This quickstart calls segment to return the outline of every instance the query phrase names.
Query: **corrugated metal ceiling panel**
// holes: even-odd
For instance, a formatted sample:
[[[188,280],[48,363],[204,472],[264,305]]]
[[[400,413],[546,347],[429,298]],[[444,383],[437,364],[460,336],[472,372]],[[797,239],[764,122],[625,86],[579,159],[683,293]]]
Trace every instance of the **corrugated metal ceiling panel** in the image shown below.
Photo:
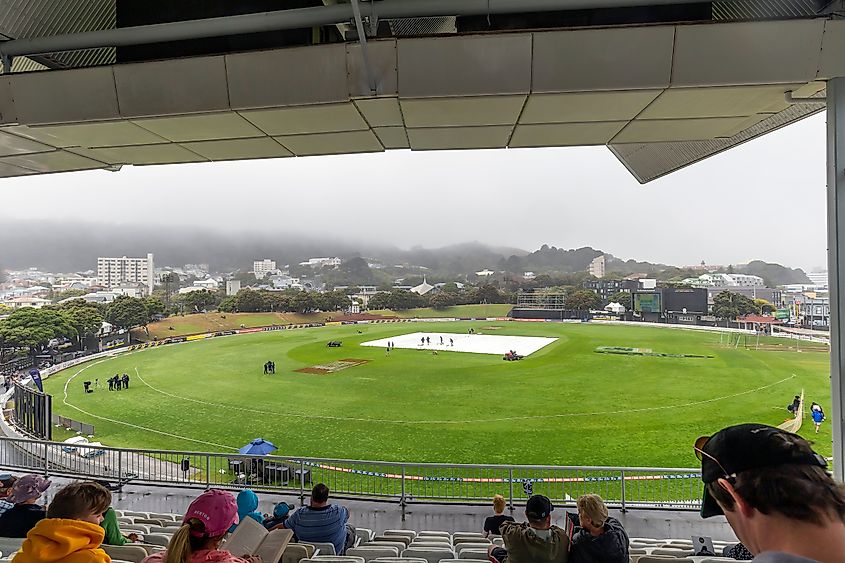
[[[730,2],[713,2],[712,8],[714,21],[728,21],[810,17],[816,15],[829,2],[822,0],[750,0],[738,1],[734,0]]]
[[[114,28],[116,24],[116,11],[115,0],[0,0],[0,34],[13,39],[48,36]],[[48,66],[60,68],[88,66],[113,63],[115,59],[114,49],[94,49],[91,50],[43,55],[35,58]]]
[[[453,16],[447,17],[430,17],[399,19],[388,20],[392,34],[396,36],[415,36],[445,34],[453,34],[457,32],[456,23],[457,18]]]
[[[795,104],[784,110],[775,114],[729,138],[697,141],[618,144],[609,146],[611,151],[642,184],[646,183],[724,151],[824,110],[824,106],[812,104]],[[818,96],[825,96],[823,90]]]

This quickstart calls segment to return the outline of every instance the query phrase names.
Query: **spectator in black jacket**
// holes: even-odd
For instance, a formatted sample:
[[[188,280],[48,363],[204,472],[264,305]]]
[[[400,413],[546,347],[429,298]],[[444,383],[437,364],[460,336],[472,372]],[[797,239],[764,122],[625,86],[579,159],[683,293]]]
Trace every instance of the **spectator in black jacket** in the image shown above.
[[[594,494],[580,496],[577,503],[580,527],[576,528],[573,536],[570,555],[570,563],[629,563],[629,538],[621,524],[617,519],[608,516],[608,510],[601,497]]]
[[[506,507],[504,496],[496,494],[493,499],[494,515],[486,518],[484,524],[484,533],[486,538],[492,535],[501,535],[500,526],[502,523],[508,521],[513,522],[515,518],[503,514]]]
[[[12,487],[11,492],[7,500],[15,505],[0,515],[0,537],[8,537],[21,538],[26,537],[28,532],[42,519],[46,517],[46,509],[36,503],[44,492],[49,488],[51,482],[43,477],[36,475],[26,475],[17,480]]]

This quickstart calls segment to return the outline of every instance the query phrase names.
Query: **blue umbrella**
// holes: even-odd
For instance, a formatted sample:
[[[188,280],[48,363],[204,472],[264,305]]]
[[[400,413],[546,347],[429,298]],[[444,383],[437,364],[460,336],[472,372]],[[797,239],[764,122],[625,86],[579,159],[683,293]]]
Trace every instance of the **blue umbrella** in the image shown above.
[[[266,455],[278,449],[274,444],[261,438],[257,438],[239,449],[239,454],[252,455]]]

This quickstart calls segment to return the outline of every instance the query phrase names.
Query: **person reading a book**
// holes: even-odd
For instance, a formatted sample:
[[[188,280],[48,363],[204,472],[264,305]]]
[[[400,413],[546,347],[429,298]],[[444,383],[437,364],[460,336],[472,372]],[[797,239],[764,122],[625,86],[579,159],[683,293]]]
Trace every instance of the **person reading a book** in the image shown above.
[[[622,525],[617,519],[609,516],[607,507],[599,495],[587,494],[580,497],[577,501],[579,525],[573,532],[570,560],[571,563],[629,563],[629,538]]]
[[[329,489],[324,483],[319,483],[313,488],[309,505],[299,509],[291,515],[283,524],[284,528],[292,530],[299,541],[304,543],[313,542],[330,543],[334,545],[336,555],[343,555],[347,548],[354,546],[355,530],[348,524],[349,514],[347,507],[329,504]]]
[[[723,514],[739,539],[755,557],[757,563],[840,563],[845,553],[845,486],[835,481],[828,472],[825,458],[813,451],[808,442],[798,435],[763,424],[741,424],[722,429],[714,435],[699,438],[693,448],[702,465],[701,479],[705,483],[700,516],[704,518]]]
[[[527,500],[525,513],[528,523],[502,522],[500,528],[505,548],[491,546],[488,550],[489,560],[494,563],[529,563],[568,563],[570,542],[566,530],[551,524],[551,513],[554,509],[550,500],[542,495],[533,495]]]
[[[237,557],[228,551],[219,549],[220,544],[231,525],[238,523],[237,506],[234,496],[222,490],[211,489],[198,497],[191,503],[182,520],[182,525],[172,537],[166,550],[157,552],[143,559],[141,563],[262,563],[261,558],[256,556]]]
[[[48,507],[46,517],[42,519],[30,530],[17,555],[12,559],[13,563],[110,563],[111,559],[100,546],[104,538],[104,531],[100,524],[103,518],[103,513],[110,507],[111,495],[108,489],[97,483],[91,482],[76,482],[66,486],[57,493]]]

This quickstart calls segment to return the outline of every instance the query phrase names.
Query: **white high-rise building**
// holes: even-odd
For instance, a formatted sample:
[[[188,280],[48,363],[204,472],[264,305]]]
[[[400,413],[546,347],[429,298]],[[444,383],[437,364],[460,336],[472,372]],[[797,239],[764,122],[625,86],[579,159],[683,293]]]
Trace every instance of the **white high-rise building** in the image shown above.
[[[598,278],[603,278],[606,272],[606,260],[604,255],[600,255],[591,261],[589,268],[589,272],[593,277]]]
[[[120,258],[98,257],[97,268],[97,276],[99,283],[110,289],[125,284],[138,284],[144,286],[146,294],[151,294],[154,288],[155,279],[153,254],[149,253],[146,258],[129,258],[125,256]]]
[[[274,272],[277,270],[275,261],[268,259],[254,261],[253,272],[256,278],[261,279],[265,277],[269,273]]]

